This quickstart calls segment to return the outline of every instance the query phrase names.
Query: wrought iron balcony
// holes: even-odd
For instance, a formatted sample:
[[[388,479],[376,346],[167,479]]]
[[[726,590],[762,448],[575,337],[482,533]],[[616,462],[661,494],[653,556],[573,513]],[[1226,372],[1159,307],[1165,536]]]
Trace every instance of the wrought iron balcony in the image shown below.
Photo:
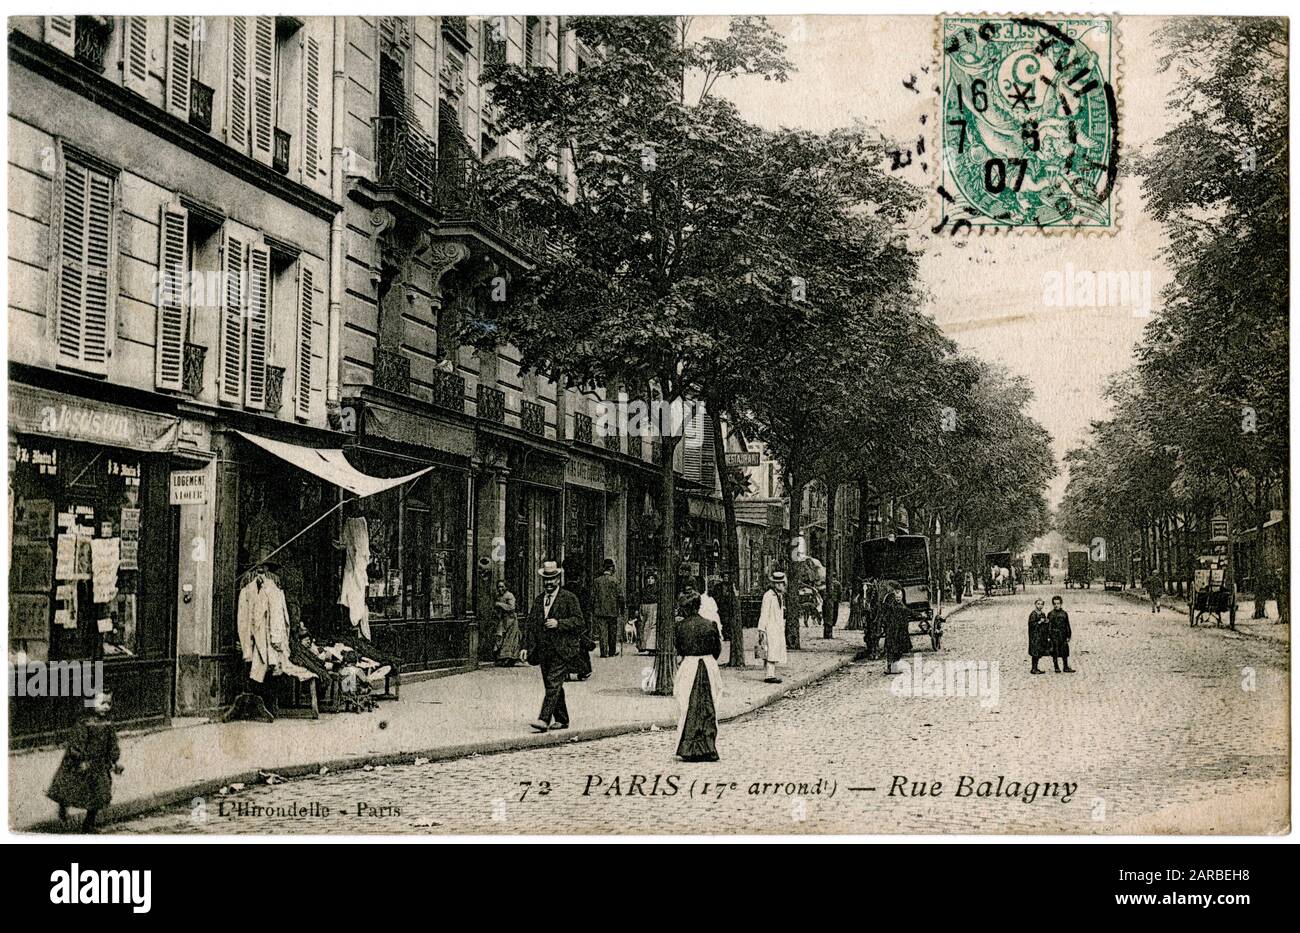
[[[574,439],[576,443],[591,445],[593,444],[593,422],[590,416],[580,413],[574,413]]]
[[[483,178],[484,167],[481,161],[471,153],[463,151],[457,154],[446,154],[438,160],[438,205],[444,214],[444,224],[466,223],[475,225],[501,240],[525,256],[531,257],[540,255],[545,249],[545,236],[541,231],[523,222],[517,211],[496,206],[487,197]]]
[[[643,454],[642,437],[638,434],[629,434],[628,438],[627,453],[637,459],[642,459]]]
[[[449,16],[443,15],[441,19],[443,32],[452,40],[460,45],[462,49],[468,50],[470,46],[468,24],[468,18],[464,16]]]
[[[479,418],[504,424],[505,416],[505,397],[504,392],[491,386],[479,383],[477,393],[477,413]]]
[[[102,16],[75,16],[74,55],[76,60],[98,72],[103,72],[105,67],[105,58],[112,40],[113,26],[111,17]]]
[[[521,427],[527,432],[543,437],[545,433],[545,408],[540,404],[525,400],[521,400],[521,407],[520,411]]]
[[[291,142],[291,134],[276,127],[274,131],[273,156],[272,166],[274,170],[282,174],[288,174]]]
[[[411,199],[422,208],[434,210],[437,205],[435,182],[438,170],[436,142],[408,117],[376,117],[373,121],[375,131],[377,162],[377,181],[380,186],[392,189]]]
[[[432,394],[431,401],[436,406],[463,413],[465,402],[465,381],[462,376],[439,369],[435,369],[432,374]]]
[[[191,79],[189,124],[205,132],[211,132],[214,95],[214,89],[195,79]]]
[[[192,397],[197,397],[202,393],[207,347],[187,342],[184,346],[184,355],[182,384],[184,393]]]
[[[272,366],[267,368],[266,377],[266,411],[273,413],[278,413],[282,407],[284,375],[286,371],[284,367]]]
[[[404,395],[408,394],[410,389],[410,360],[399,351],[382,348],[376,350],[374,383],[377,388]]]
[[[608,450],[616,453],[620,451],[620,438],[619,434],[615,432],[605,433],[602,437],[603,446]]]

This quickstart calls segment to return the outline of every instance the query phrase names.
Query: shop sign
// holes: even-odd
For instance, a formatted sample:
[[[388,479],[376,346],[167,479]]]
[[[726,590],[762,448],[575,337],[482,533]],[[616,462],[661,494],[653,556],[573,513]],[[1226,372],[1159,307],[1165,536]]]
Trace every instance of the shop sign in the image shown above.
[[[731,467],[756,467],[760,465],[760,453],[756,451],[728,451],[724,453],[724,461],[726,466]]]
[[[154,452],[167,452],[175,446],[178,430],[178,419],[103,402],[99,402],[19,384],[11,384],[9,408],[11,431]]]
[[[603,491],[606,487],[606,469],[604,463],[575,458],[570,458],[565,465],[565,483]]]
[[[688,514],[692,517],[702,518],[707,520],[721,523],[725,521],[725,511],[721,501],[709,499],[696,498],[692,497],[688,501]]]
[[[208,503],[207,471],[203,470],[195,471],[173,471],[170,475],[170,505],[203,505]]]

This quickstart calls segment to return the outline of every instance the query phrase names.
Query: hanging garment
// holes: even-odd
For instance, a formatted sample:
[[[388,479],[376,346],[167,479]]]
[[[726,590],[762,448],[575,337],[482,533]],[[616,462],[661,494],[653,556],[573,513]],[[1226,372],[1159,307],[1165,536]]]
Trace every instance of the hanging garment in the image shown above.
[[[283,592],[274,578],[268,574],[255,574],[238,594],[237,627],[244,660],[251,664],[250,676],[255,682],[262,683],[268,670],[274,669],[296,674],[302,669],[290,663],[289,654],[288,610]]]
[[[371,638],[368,617],[367,594],[370,553],[368,525],[365,517],[352,517],[343,522],[342,541],[345,552],[345,561],[341,588],[338,604],[348,607],[350,623],[367,639]]]

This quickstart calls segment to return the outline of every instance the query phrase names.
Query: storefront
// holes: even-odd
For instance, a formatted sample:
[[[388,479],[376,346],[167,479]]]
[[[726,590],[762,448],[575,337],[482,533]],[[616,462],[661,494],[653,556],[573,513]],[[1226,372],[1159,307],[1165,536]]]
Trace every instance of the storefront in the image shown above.
[[[565,464],[564,579],[566,587],[577,595],[585,615],[591,615],[590,597],[595,578],[602,573],[603,561],[608,556],[605,545],[606,491],[606,468],[601,461],[575,455]]]
[[[540,591],[537,571],[545,560],[560,560],[562,551],[562,532],[563,468],[557,464],[545,466],[535,464],[527,479],[517,475],[513,468],[506,490],[506,510],[507,516],[505,573],[508,586],[515,595],[520,610],[525,612]]]
[[[372,639],[379,649],[401,657],[403,673],[472,667],[477,662],[478,632],[472,585],[476,482],[470,468],[476,445],[472,426],[433,414],[420,404],[369,388],[351,402],[357,415],[357,436],[347,455],[357,468],[377,477],[393,477],[420,469],[428,470],[418,479],[356,502],[354,514],[367,522],[370,561],[366,571],[366,602]]]
[[[132,725],[166,721],[172,712],[175,554],[173,516],[168,503],[169,466],[179,432],[179,418],[11,382],[9,418],[9,526],[11,546],[9,652],[15,679],[23,679],[48,662],[102,662],[102,684],[92,684],[113,693],[116,721]],[[10,742],[28,744],[53,740],[85,713],[84,696],[17,695],[10,698]]]

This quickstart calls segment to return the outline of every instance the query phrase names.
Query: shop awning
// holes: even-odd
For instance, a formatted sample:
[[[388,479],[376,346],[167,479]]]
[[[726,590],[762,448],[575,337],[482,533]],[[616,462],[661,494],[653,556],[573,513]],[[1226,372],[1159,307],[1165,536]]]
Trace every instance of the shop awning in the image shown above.
[[[359,471],[348,462],[341,448],[313,448],[274,440],[238,430],[239,435],[275,456],[359,497],[368,497],[388,490],[419,477],[434,467],[428,467],[406,475],[390,478],[376,477]]]

